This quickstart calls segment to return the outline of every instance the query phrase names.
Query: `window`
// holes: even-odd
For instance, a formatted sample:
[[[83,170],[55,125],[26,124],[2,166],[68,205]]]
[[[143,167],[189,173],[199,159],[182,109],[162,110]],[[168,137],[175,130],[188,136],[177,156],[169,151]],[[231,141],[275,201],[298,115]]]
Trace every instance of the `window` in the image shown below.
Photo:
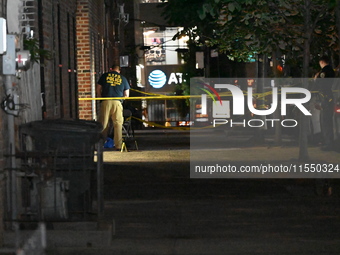
[[[150,47],[145,53],[145,59],[146,65],[175,65],[179,64],[178,53],[175,49],[182,48],[180,49],[187,48],[186,42],[187,38],[184,37],[174,41],[172,39],[175,34],[183,28],[179,27],[167,27],[162,29],[158,27],[149,27],[144,29],[143,33],[144,37],[144,46]]]

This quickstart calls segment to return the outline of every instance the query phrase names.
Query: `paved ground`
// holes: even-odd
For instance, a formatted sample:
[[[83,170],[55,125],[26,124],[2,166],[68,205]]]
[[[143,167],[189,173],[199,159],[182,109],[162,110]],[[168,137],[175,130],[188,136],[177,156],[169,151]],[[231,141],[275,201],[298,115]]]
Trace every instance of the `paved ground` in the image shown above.
[[[112,247],[112,254],[340,254],[340,227],[339,180],[333,180],[333,196],[316,196],[315,191],[315,180],[309,179],[190,179],[189,167],[190,153],[190,140],[188,132],[158,131],[159,132],[145,131],[135,134],[140,150],[123,153],[110,151],[104,152],[105,168],[105,197],[106,203],[105,216],[107,220],[115,219],[115,235]],[[298,151],[294,141],[286,137],[281,147],[273,147],[269,136],[263,146],[250,146],[248,135],[231,135],[227,137],[229,148],[226,154],[234,164],[251,163],[259,160],[272,161],[296,162]],[[313,161],[340,163],[338,152],[322,152],[318,147],[311,147],[308,152]]]

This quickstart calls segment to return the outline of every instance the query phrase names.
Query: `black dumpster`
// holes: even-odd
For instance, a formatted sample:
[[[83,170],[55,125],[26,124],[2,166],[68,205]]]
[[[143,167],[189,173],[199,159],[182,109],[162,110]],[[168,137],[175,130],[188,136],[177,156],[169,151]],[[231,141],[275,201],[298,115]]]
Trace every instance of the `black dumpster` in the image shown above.
[[[42,219],[46,220],[51,219],[69,219],[83,217],[96,213],[96,209],[93,208],[93,200],[96,196],[98,189],[98,172],[102,168],[100,160],[95,161],[95,157],[98,157],[98,145],[101,140],[101,132],[102,128],[100,123],[94,121],[78,120],[66,120],[58,119],[56,120],[47,120],[37,121],[21,125],[19,131],[21,146],[22,169],[27,173],[32,172],[34,176],[38,176],[35,181],[30,180],[33,184],[31,187],[37,186],[36,191],[38,202],[35,202],[38,213]],[[35,199],[30,196],[30,202],[26,202],[32,211],[32,203]]]

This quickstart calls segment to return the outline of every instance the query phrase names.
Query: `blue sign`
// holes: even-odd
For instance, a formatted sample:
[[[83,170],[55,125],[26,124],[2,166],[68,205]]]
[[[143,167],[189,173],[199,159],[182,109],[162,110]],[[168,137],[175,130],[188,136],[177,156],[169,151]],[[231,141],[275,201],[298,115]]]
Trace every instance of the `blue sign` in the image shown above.
[[[152,87],[157,89],[161,88],[166,84],[167,80],[166,74],[162,71],[160,70],[153,70],[150,74],[148,80],[150,84]]]

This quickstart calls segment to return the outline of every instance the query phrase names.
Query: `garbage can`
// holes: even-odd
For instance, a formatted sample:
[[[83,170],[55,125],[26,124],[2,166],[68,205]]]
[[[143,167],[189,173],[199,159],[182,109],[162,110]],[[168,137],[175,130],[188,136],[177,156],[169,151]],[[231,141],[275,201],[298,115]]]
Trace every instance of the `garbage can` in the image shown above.
[[[68,214],[72,217],[83,216],[92,210],[92,200],[97,190],[96,183],[96,172],[98,168],[97,163],[94,161],[95,149],[96,144],[101,140],[101,132],[102,128],[100,123],[94,121],[78,120],[68,120],[59,119],[55,120],[45,120],[28,123],[20,126],[21,149],[24,153],[31,152],[31,156],[27,157],[36,167],[35,174],[39,175],[44,184],[49,183],[55,183],[55,185],[60,185],[60,180],[69,182],[69,188],[67,196],[67,206]],[[51,195],[51,200],[61,197],[60,194],[55,194],[61,189],[54,187],[54,192],[49,192]],[[49,203],[49,208],[39,208],[42,213],[48,211],[51,219],[51,210],[50,205],[53,203]],[[55,208],[55,215],[60,215],[57,208]],[[44,203],[40,203],[41,207],[45,207]],[[58,205],[58,200],[53,204]],[[58,182],[50,180],[59,180]]]

